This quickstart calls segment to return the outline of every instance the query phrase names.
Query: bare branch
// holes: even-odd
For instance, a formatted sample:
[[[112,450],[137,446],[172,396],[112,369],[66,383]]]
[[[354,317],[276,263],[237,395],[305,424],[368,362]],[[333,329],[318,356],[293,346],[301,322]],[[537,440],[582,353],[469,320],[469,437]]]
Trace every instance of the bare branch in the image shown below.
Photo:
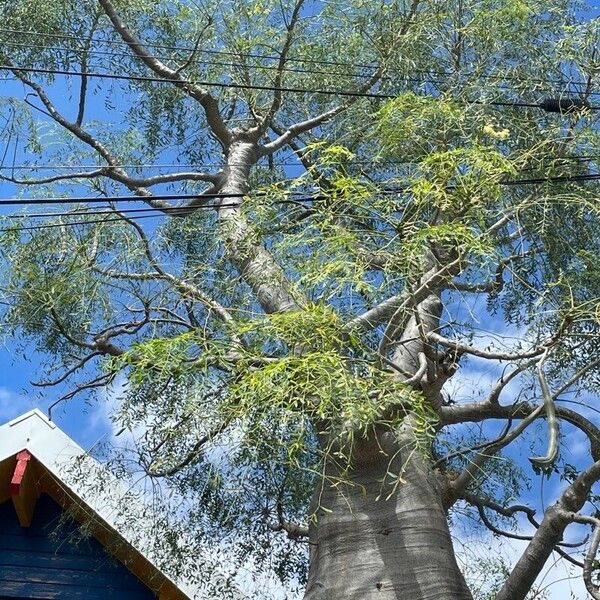
[[[539,524],[534,517],[535,512],[532,508],[522,505],[516,505],[505,507],[488,499],[479,497],[468,492],[464,492],[462,499],[476,507],[480,516],[482,523],[491,531],[496,535],[512,539],[531,541],[534,536],[517,534],[502,529],[496,526],[490,521],[485,512],[485,507],[489,508],[502,515],[508,517],[514,516],[518,512],[524,512],[531,524],[538,530]],[[576,566],[583,568],[584,564],[573,557],[561,548],[564,547],[579,547],[586,541],[585,538],[582,542],[570,543],[560,542],[554,549],[559,555]]]
[[[163,279],[171,283],[184,295],[188,297],[199,301],[221,318],[225,322],[232,322],[233,318],[227,309],[199,289],[195,286],[165,271],[153,253],[147,236],[141,225],[120,212],[116,211],[126,222],[134,228],[141,242],[145,254],[152,267],[155,269],[156,273],[134,274],[141,278],[149,276],[158,279]],[[112,271],[107,271],[105,275],[120,277],[128,275],[121,273],[116,273]]]
[[[488,402],[497,404],[499,401],[500,395],[509,382],[532,365],[532,361],[528,362],[525,362],[517,366],[507,375],[503,374],[493,387],[486,401]]]
[[[589,594],[596,600],[600,600],[600,588],[592,582],[592,570],[598,569],[596,557],[600,543],[600,519],[590,516],[577,514],[570,515],[571,521],[588,524],[593,526],[593,534],[583,565],[583,577],[586,588]]]
[[[474,456],[456,479],[450,483],[451,493],[455,500],[463,492],[476,476],[483,472],[483,465],[503,448],[520,436],[523,432],[544,410],[544,406],[542,405],[533,410],[528,416],[522,419],[521,423],[503,437],[497,440],[488,446],[480,453]]]
[[[489,419],[523,419],[539,408],[526,402],[505,406],[484,401],[461,405],[445,406],[440,409],[440,419],[443,426],[459,423],[472,422],[479,422]],[[558,418],[571,424],[581,430],[589,440],[591,448],[591,454],[593,459],[600,462],[600,429],[590,421],[578,413],[558,405],[555,412]]]
[[[66,371],[59,377],[53,380],[41,381],[36,382],[32,381],[31,384],[37,387],[47,387],[54,386],[66,380],[70,376],[80,369],[84,367],[89,361],[96,357],[101,355],[101,352],[97,351],[94,351],[81,359],[73,366]]]
[[[432,469],[437,468],[443,463],[455,457],[464,455],[485,448],[492,446],[503,441],[510,430],[512,423],[512,418],[509,418],[505,427],[501,434],[494,439],[479,443],[471,446],[460,448],[443,456],[434,462],[431,466]]]
[[[100,12],[96,11],[94,15],[90,30],[89,35],[85,41],[82,54],[80,90],[79,99],[78,112],[75,123],[79,126],[83,124],[88,84],[87,67],[90,47],[92,42],[92,38],[93,34],[96,29],[100,16]]]
[[[459,352],[469,354],[481,358],[495,360],[502,360],[517,361],[542,355],[546,349],[545,345],[520,352],[512,352],[488,351],[459,343],[443,336],[435,332],[431,332],[426,335],[430,340]]]
[[[80,140],[91,147],[106,161],[109,166],[104,168],[102,175],[124,184],[130,190],[151,206],[173,216],[186,216],[194,212],[197,207],[205,205],[215,193],[219,192],[222,182],[222,175],[212,175],[201,173],[159,175],[151,178],[139,179],[130,177],[118,164],[118,160],[107,147],[76,123],[69,122],[56,108],[42,87],[28,78],[16,68],[11,68],[13,74],[29,87],[34,90],[46,108],[50,117]],[[192,179],[213,182],[212,186],[182,207],[173,207],[168,203],[153,197],[153,193],[144,186],[183,180],[181,176]]]
[[[92,389],[96,389],[110,384],[114,380],[115,374],[113,373],[108,373],[99,376],[93,380],[81,385],[77,385],[76,388],[61,397],[49,405],[47,411],[49,420],[52,420],[52,411],[58,404],[71,399],[80,393]]]
[[[579,370],[568,380],[554,392],[553,396],[556,398],[562,394],[569,388],[576,383],[585,375],[590,371],[600,364],[600,358],[592,361],[583,367]]]
[[[292,45],[294,37],[294,31],[300,16],[300,13],[305,0],[296,0],[290,20],[286,27],[286,31],[283,45],[277,66],[277,71],[273,85],[274,91],[273,99],[271,105],[266,113],[260,120],[257,129],[258,134],[257,139],[265,133],[270,126],[282,103],[282,92],[281,87],[283,79],[283,70],[286,64],[289,51]]]
[[[209,17],[207,22],[198,35],[192,51],[189,56],[187,60],[183,63],[176,69],[174,71],[175,74],[179,74],[189,67],[193,62],[197,55],[198,50],[203,36],[207,29],[211,26],[213,22],[213,18]]]
[[[600,462],[596,462],[580,473],[573,483],[567,487],[556,503],[547,510],[541,524],[497,595],[495,600],[524,600],[531,587],[554,549],[560,542],[567,526],[572,522],[573,513],[577,513],[584,505],[594,483],[600,479]]]
[[[213,174],[198,172],[187,172],[163,174],[145,178],[140,178],[129,176],[120,169],[115,169],[111,167],[104,167],[91,171],[85,171],[60,175],[56,175],[43,178],[33,178],[21,179],[0,174],[0,179],[13,183],[21,185],[38,185],[67,180],[82,179],[91,179],[104,176],[124,184],[131,189],[137,187],[149,187],[154,185],[184,181],[200,181],[218,184],[222,178],[222,174]],[[169,214],[177,212],[173,210]]]

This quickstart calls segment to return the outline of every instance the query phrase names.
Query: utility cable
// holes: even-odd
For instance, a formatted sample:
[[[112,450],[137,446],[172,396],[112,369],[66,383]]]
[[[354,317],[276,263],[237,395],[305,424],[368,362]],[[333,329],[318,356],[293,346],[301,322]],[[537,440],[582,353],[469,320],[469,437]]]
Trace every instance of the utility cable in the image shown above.
[[[95,198],[81,197],[57,198],[59,197],[22,199],[14,198],[0,199],[0,205],[16,205],[21,206],[84,203],[91,203],[112,201],[116,202],[146,202],[154,200],[212,199],[241,198],[249,196],[249,194],[238,193],[196,194],[183,193],[185,194],[158,194],[146,197],[126,195],[118,196],[107,196]],[[526,185],[538,185],[544,183],[562,183],[595,181],[600,180],[600,173],[593,174],[558,176],[524,179],[502,180],[497,183],[503,186]],[[320,199],[328,198],[328,196],[316,194],[307,197],[307,192],[292,192],[299,197],[273,200],[272,204],[291,204],[301,202],[310,202]],[[410,186],[399,186],[373,190],[377,194],[396,194],[410,191]],[[239,203],[228,204],[206,204],[193,208],[222,208],[227,206],[238,207]],[[151,207],[145,210],[155,209],[159,211],[168,210],[186,210],[185,206],[177,207]],[[257,196],[263,196],[267,193],[258,193]]]
[[[152,169],[156,168],[173,169],[198,169],[203,170],[207,168],[224,168],[228,166],[246,166],[239,163],[226,163],[170,164],[151,163],[137,164],[116,164],[113,168],[136,169]],[[25,170],[57,170],[61,169],[70,170],[112,168],[107,165],[97,165],[82,164],[78,165],[68,164],[46,165],[22,165],[0,166],[0,171]],[[562,161],[587,162],[600,161],[600,154],[598,155],[577,155],[555,156],[549,155],[538,157],[539,161]],[[376,167],[384,167],[390,165],[418,165],[420,161],[404,160],[386,160],[380,163],[375,160],[351,160],[350,165],[368,165]],[[301,166],[300,161],[278,161],[272,162],[273,166]]]
[[[339,90],[327,90],[293,87],[274,86],[254,84],[246,84],[204,81],[180,80],[150,76],[124,75],[91,72],[87,71],[82,72],[59,69],[53,69],[0,65],[0,70],[16,71],[21,72],[70,76],[116,80],[164,83],[172,83],[180,85],[196,85],[229,89],[249,89],[265,91],[340,96],[345,97],[383,99],[397,99],[398,94],[371,92],[358,92]],[[566,98],[557,99],[545,99],[541,103],[496,101],[470,100],[465,103],[470,104],[511,107],[528,107],[542,109],[551,112],[570,112],[583,107],[589,110],[600,110],[600,106],[589,106],[578,99]],[[561,105],[564,101],[570,105],[564,110]],[[574,105],[582,103],[581,107]],[[558,110],[552,109],[556,105]]]
[[[587,82],[573,82],[560,79],[548,79],[525,77],[505,74],[499,75],[492,74],[460,73],[445,71],[438,71],[430,69],[416,69],[413,66],[412,71],[435,76],[452,77],[459,75],[469,77],[474,75],[478,78],[501,79],[534,83],[549,83],[565,85],[575,85],[586,86]],[[281,56],[257,53],[237,52],[221,50],[195,48],[190,46],[163,45],[146,42],[144,46],[156,49],[170,50],[180,52],[221,55],[269,60],[278,62]],[[128,43],[122,40],[104,40],[92,37],[86,38],[81,38],[73,35],[41,32],[10,28],[0,28],[0,32],[22,34],[37,37],[46,37],[58,39],[71,40],[85,44],[97,43],[112,46],[129,47]],[[339,61],[303,58],[288,56],[286,62],[305,64],[310,64],[336,66],[359,69],[375,69],[379,66],[375,63],[354,63]],[[171,57],[152,56],[159,59],[167,59]]]
[[[225,62],[210,60],[200,60],[196,59],[192,63],[201,65],[233,67],[251,70],[281,71],[299,74],[318,75],[329,75],[348,78],[369,78],[370,74],[366,74],[343,72],[327,71],[312,69],[302,69],[287,67],[281,67],[273,65],[262,65],[238,63],[234,62]],[[92,55],[107,56],[112,58],[119,57],[126,57],[137,59],[137,56],[128,52],[114,52],[98,50],[48,46],[40,44],[29,44],[13,42],[9,42],[5,45],[12,46],[78,53],[84,53]],[[410,78],[402,76],[402,80],[416,82],[443,83],[443,81],[433,80],[426,80],[422,78]],[[164,61],[174,61],[174,57],[160,56],[152,55],[152,58]],[[391,80],[396,79],[389,76],[382,76],[381,80]]]
[[[216,60],[206,60],[194,59],[191,64],[202,65],[231,67],[249,70],[284,72],[309,75],[319,75],[339,77],[354,79],[358,78],[363,79],[370,78],[370,74],[365,73],[330,71],[282,66],[251,64],[236,62],[224,62]],[[129,52],[119,52],[79,48],[75,48],[16,42],[6,42],[7,46],[16,47],[35,48],[60,52],[83,53],[96,56],[106,56],[111,58],[124,57],[139,59],[136,55]],[[384,75],[379,79],[383,81],[395,81],[399,80],[417,83],[426,83],[441,85],[448,82],[443,79],[431,79],[432,74],[444,77],[453,77],[457,74],[446,72],[439,73],[414,70],[423,74],[417,77],[411,76],[398,70],[396,76]],[[472,73],[464,76],[475,75],[475,79],[494,79],[498,80],[545,83],[555,85],[561,85],[566,88],[572,86],[587,86],[585,82],[564,81],[552,79],[545,80],[539,79],[515,78]],[[173,56],[150,55],[155,59],[163,61],[176,61]],[[591,91],[586,95],[591,96],[600,95],[600,92]],[[497,84],[493,87],[498,90],[506,89]],[[349,67],[358,68],[354,65],[348,64]],[[576,93],[584,90],[572,90]],[[218,50],[213,53],[220,54]],[[241,52],[240,57],[245,55]]]

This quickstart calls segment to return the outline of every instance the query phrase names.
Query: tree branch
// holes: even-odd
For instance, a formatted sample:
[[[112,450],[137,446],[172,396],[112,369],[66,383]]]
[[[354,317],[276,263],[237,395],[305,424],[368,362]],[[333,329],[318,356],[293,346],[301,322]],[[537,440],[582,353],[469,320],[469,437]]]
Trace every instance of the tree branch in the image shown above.
[[[465,345],[445,337],[435,332],[431,332],[426,335],[431,340],[441,345],[459,352],[472,355],[481,358],[493,360],[500,360],[517,361],[536,357],[542,355],[546,349],[545,345],[521,352],[503,352],[487,351],[471,346]]]
[[[589,594],[596,600],[600,600],[600,588],[592,582],[592,571],[598,568],[596,557],[600,543],[600,519],[591,516],[576,514],[571,514],[570,517],[573,522],[588,524],[592,525],[593,529],[593,534],[583,565],[583,577],[586,588]]]
[[[110,0],[98,0],[119,35],[129,46],[134,54],[156,74],[166,80],[170,81],[200,103],[204,110],[210,129],[226,148],[231,142],[231,133],[221,118],[218,103],[214,97],[205,89],[184,79],[180,73],[168,67],[149,52],[143,44],[127,26],[118,14]]]
[[[556,503],[547,510],[539,528],[534,535],[496,597],[496,600],[524,600],[531,587],[554,549],[560,542],[566,528],[573,520],[573,513],[577,513],[584,505],[594,483],[600,479],[600,462],[595,462],[588,468],[580,473],[573,483],[567,487]]]
[[[282,99],[282,92],[281,88],[283,79],[283,71],[287,61],[287,57],[293,41],[295,28],[299,19],[301,10],[305,0],[296,0],[289,24],[287,24],[284,42],[277,66],[277,71],[273,85],[274,93],[272,102],[268,110],[260,120],[256,129],[258,139],[265,133],[270,126],[281,105]]]
[[[357,95],[321,114],[290,126],[284,133],[274,140],[262,146],[259,150],[262,156],[271,154],[286,145],[297,136],[303,133],[311,130],[325,123],[352,106],[364,94],[368,93],[381,79],[385,70],[385,58],[382,65],[374,71],[370,78],[361,86],[356,91]],[[410,25],[422,0],[413,0],[405,21],[399,30],[395,40],[390,43],[390,49],[394,47],[407,32]]]
[[[145,179],[132,178],[118,165],[118,161],[106,146],[76,123],[69,122],[56,108],[42,87],[26,77],[16,67],[11,69],[14,75],[30,88],[34,90],[46,108],[50,117],[80,140],[91,147],[106,161],[109,166],[104,168],[102,175],[121,183],[151,206],[173,216],[186,216],[192,213],[198,206],[204,206],[219,189],[223,180],[221,175],[211,175],[200,173],[191,174],[193,179],[212,182],[212,186],[182,207],[175,207],[166,202],[153,198],[152,192],[146,188],[144,184],[152,185],[171,182],[180,180],[181,174],[161,175]],[[69,176],[60,176],[66,180]]]

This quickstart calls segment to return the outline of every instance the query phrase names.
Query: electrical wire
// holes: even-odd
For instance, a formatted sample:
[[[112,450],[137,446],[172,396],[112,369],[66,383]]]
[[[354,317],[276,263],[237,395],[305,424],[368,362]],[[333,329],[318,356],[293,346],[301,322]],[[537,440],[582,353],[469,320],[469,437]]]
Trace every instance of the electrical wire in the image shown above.
[[[75,197],[63,198],[59,197],[39,198],[26,198],[28,199],[10,198],[0,199],[0,206],[5,205],[32,205],[55,204],[84,203],[107,202],[107,201],[120,202],[146,202],[150,200],[172,200],[195,199],[202,198],[208,200],[215,199],[238,198],[243,198],[249,196],[249,194],[239,193],[217,193],[201,194],[181,193],[179,194],[157,194],[149,196],[134,196],[130,195],[110,196],[106,196],[94,198],[88,197]],[[291,193],[306,196],[305,192],[291,192]],[[266,195],[266,193],[257,193],[257,195]]]
[[[117,210],[110,206],[94,207],[94,210],[82,209],[77,209],[67,212],[54,212],[14,214],[0,215],[0,218],[19,219],[25,219],[32,218],[84,216],[106,214],[114,214],[117,212],[124,214],[133,214],[147,212],[157,212],[166,214],[179,212],[186,209],[186,206],[155,207],[149,206],[142,208],[126,208]],[[300,204],[308,202],[314,202],[325,198],[325,196],[308,196],[291,199],[274,200],[271,204]],[[232,208],[240,208],[240,203],[223,203],[221,204],[207,204],[194,207],[194,210]]]
[[[312,69],[299,69],[282,66],[248,64],[232,62],[226,62],[210,60],[194,60],[192,64],[207,65],[213,65],[240,68],[250,70],[259,70],[291,72],[292,73],[314,75],[329,75],[348,78],[367,78],[371,75],[366,74],[343,72],[327,71]],[[107,56],[112,58],[119,57],[139,58],[129,52],[112,52],[99,50],[70,48],[66,47],[47,46],[40,44],[29,44],[13,42],[7,42],[6,45],[11,46],[31,48],[78,53],[84,53],[92,55]],[[411,78],[403,77],[401,79],[416,82],[443,83],[443,81],[433,80],[425,80],[422,78]],[[174,61],[174,57],[160,56],[152,55],[152,58],[163,61],[168,60]],[[382,76],[381,80],[394,80],[389,76]]]
[[[242,84],[231,82],[192,81],[184,79],[174,79],[151,76],[135,75],[122,75],[107,73],[99,73],[86,71],[82,72],[58,69],[51,69],[27,67],[19,67],[1,64],[0,70],[5,70],[32,73],[71,76],[113,80],[164,83],[171,83],[181,85],[193,85],[231,89],[238,89],[279,92],[299,93],[371,98],[393,99],[398,95],[372,92],[360,92],[327,90],[293,87],[274,86],[255,84]]]
[[[135,81],[161,83],[171,83],[181,85],[195,85],[228,89],[249,89],[262,91],[283,92],[322,95],[330,95],[344,97],[382,99],[396,99],[398,94],[371,92],[357,92],[341,90],[326,90],[294,87],[274,86],[254,84],[243,84],[232,82],[194,81],[183,79],[174,79],[151,76],[131,75],[123,75],[85,71],[80,72],[60,69],[53,69],[26,67],[6,65],[0,65],[0,70],[6,71],[71,76],[115,80]],[[466,104],[473,104],[493,106],[543,108],[539,103],[498,101],[468,100]],[[588,106],[586,110],[600,110],[600,106]]]
[[[12,205],[25,206],[81,203],[92,204],[98,202],[146,202],[153,200],[210,199],[243,198],[249,194],[241,194],[224,193],[222,194],[159,194],[146,197],[126,195],[120,196],[107,196],[95,198],[86,197],[52,198],[34,198],[24,199],[12,198],[0,199],[0,205]],[[525,185],[538,185],[544,183],[562,183],[595,181],[600,180],[600,172],[595,174],[558,176],[509,180],[502,180],[497,183],[502,186]],[[317,192],[309,196],[304,192],[291,192],[299,196],[285,199],[273,200],[271,204],[294,204],[304,202],[312,202],[328,197]],[[398,186],[375,190],[375,193],[384,194],[396,194],[410,191],[410,186]],[[134,211],[144,211],[155,210],[160,212],[185,210],[186,206],[176,206],[172,207],[149,207],[141,209],[130,209]],[[228,207],[239,207],[239,203],[222,204],[205,204],[193,208],[196,209],[218,209]],[[63,213],[55,216],[67,216],[74,213]]]
[[[133,209],[85,212],[78,213],[74,212],[62,213],[41,213],[30,215],[4,215],[5,218],[29,218],[51,216],[57,217],[98,215],[99,214],[114,214],[115,218],[106,217],[102,219],[95,219],[80,221],[75,221],[18,227],[1,228],[0,233],[28,231],[69,226],[85,225],[126,220],[119,213],[128,215],[132,213],[145,212],[153,212],[157,214],[143,215],[136,215],[127,218],[134,220],[149,218],[156,218],[164,216],[170,212],[174,212],[181,211],[183,207],[170,207],[162,208],[149,207],[140,209]],[[275,201],[274,204],[298,204],[302,202],[313,202],[320,199],[316,196],[289,200],[283,200]],[[238,208],[240,204],[234,203],[229,204],[213,205],[202,205],[194,208],[197,209],[207,209]]]
[[[237,52],[221,50],[210,50],[185,46],[164,45],[149,43],[145,43],[146,47],[183,52],[217,55],[222,55],[276,61],[280,61],[280,56],[257,53]],[[36,37],[47,37],[75,41],[86,44],[96,43],[110,46],[131,47],[127,42],[120,40],[104,40],[92,37],[82,38],[67,34],[54,34],[17,29],[5,28],[0,28],[0,32],[23,34]],[[478,78],[517,81],[533,83],[548,83],[564,85],[575,85],[586,86],[587,82],[575,82],[562,79],[547,79],[526,77],[504,74],[499,75],[491,74],[478,74],[473,72],[461,74],[468,77],[474,75]],[[355,63],[318,59],[311,59],[288,56],[285,62],[308,64],[338,66],[356,69],[375,69],[379,66],[375,63]],[[412,71],[424,74],[447,77],[454,77],[458,73],[447,71],[438,71],[430,69],[417,69],[412,66]],[[154,55],[153,58],[165,60],[173,57],[162,57]],[[131,57],[131,53],[123,53]]]
[[[95,219],[80,221],[75,221],[18,227],[0,228],[0,233],[30,231],[60,227],[85,225],[119,221],[124,221],[123,217],[118,213],[132,215],[127,218],[132,220],[161,217],[178,211],[185,210],[185,207],[146,207],[137,209],[107,210],[81,212],[45,213],[17,215],[5,215],[4,218],[24,218],[67,217],[77,217],[104,214],[108,215],[115,214],[115,218],[107,217],[100,219]],[[499,183],[505,185],[513,185],[527,183],[581,181],[600,180],[600,174],[584,176],[572,176],[534,179],[528,180],[512,180]],[[290,199],[275,200],[271,204],[298,204],[306,202],[313,202],[327,197],[315,195]],[[239,208],[239,203],[226,203],[218,205],[207,204],[196,207],[194,209],[206,209]],[[400,193],[405,191],[409,188],[390,188],[381,190],[385,193]],[[78,199],[77,201],[106,201],[112,198],[94,199]],[[45,203],[53,203],[58,200],[64,203],[64,199],[48,199]],[[3,203],[9,204],[12,200],[0,200],[0,207]],[[44,199],[32,199],[37,203],[44,203]],[[28,205],[32,201],[23,201],[18,202]],[[138,198],[128,198],[137,201],[143,201]],[[76,202],[72,198],[66,202]],[[148,212],[155,214],[136,214]],[[99,207],[103,209],[108,207]],[[13,202],[17,202],[15,198]]]
[[[285,72],[308,75],[319,75],[340,77],[352,79],[366,79],[372,75],[353,72],[328,71],[322,70],[269,65],[250,64],[235,62],[225,62],[213,60],[205,60],[195,59],[192,64],[202,65],[231,67],[249,70]],[[14,47],[37,48],[43,50],[48,50],[62,52],[83,53],[96,56],[106,56],[111,58],[124,57],[139,59],[136,55],[129,52],[120,52],[97,50],[86,48],[75,48],[26,43],[10,42],[4,44]],[[448,83],[442,79],[432,79],[431,75],[435,74],[440,76],[451,77],[456,75],[449,72],[430,72],[415,70],[424,74],[418,77],[412,77],[399,71],[397,76],[383,75],[379,78],[383,81],[395,81],[399,80],[423,84],[427,83],[438,85]],[[497,75],[476,74],[472,73],[464,76],[475,75],[475,79],[495,79],[499,81],[508,81],[512,80],[524,82],[533,82],[560,85],[566,88],[572,86],[586,86],[586,82],[579,82],[548,79],[549,80],[504,77]],[[152,58],[163,61],[175,61],[175,57],[167,56],[152,55]],[[590,96],[600,95],[600,92],[590,91],[585,95]],[[496,89],[503,90],[502,86],[494,85]],[[218,55],[222,53],[218,51],[211,51]],[[585,90],[574,90],[576,94]],[[349,67],[358,68],[357,66],[348,64]],[[239,54],[244,57],[244,52]]]
[[[122,164],[114,165],[115,168],[144,169],[164,168],[165,169],[180,169],[184,168],[193,169],[218,168],[224,168],[228,166],[246,166],[239,163],[168,164],[153,163],[137,164]],[[102,168],[109,168],[108,165],[97,165],[82,164],[78,165],[68,164],[59,164],[57,165],[22,165],[0,166],[0,171],[25,170],[59,170],[57,169],[74,170],[85,169],[96,170]],[[539,157],[540,160],[556,161],[561,160],[565,160],[579,162],[589,162],[600,161],[600,154],[598,155],[578,155],[554,156],[548,155]],[[355,165],[368,165],[379,166],[396,165],[419,164],[419,161],[401,160],[386,160],[380,163],[375,160],[352,160],[350,164]],[[273,166],[301,166],[299,159],[295,161],[278,161],[272,162]]]

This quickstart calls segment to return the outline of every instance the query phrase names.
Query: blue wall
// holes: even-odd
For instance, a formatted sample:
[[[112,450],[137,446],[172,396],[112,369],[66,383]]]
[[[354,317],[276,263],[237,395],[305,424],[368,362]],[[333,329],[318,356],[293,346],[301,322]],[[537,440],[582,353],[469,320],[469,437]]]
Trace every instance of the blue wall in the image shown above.
[[[71,519],[65,519],[62,509],[47,495],[43,494],[37,503],[31,528],[20,528],[11,500],[0,505],[0,597],[36,599],[93,600],[117,599],[122,600],[155,600],[155,595],[109,553],[93,538],[82,538],[77,526]]]

